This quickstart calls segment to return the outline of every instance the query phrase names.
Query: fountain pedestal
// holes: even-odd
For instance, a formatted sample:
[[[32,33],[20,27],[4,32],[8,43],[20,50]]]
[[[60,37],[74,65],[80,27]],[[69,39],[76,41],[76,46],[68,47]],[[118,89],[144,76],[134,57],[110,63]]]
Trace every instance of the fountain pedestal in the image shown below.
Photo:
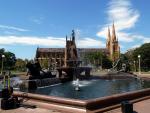
[[[91,76],[90,75],[91,68],[89,67],[82,67],[78,66],[83,62],[79,59],[79,55],[76,47],[75,38],[75,34],[74,30],[72,30],[72,34],[70,38],[70,39],[69,41],[66,35],[66,42],[65,55],[64,55],[65,57],[64,62],[65,66],[63,67],[57,68],[57,69],[59,73],[59,78],[66,78],[70,80],[73,80],[74,77],[78,78],[82,72],[86,72],[85,73],[86,78],[87,76]],[[64,77],[62,73],[65,72],[66,74]]]
[[[62,68],[57,68],[57,69],[59,73],[59,78],[64,78],[63,74],[61,73],[64,72],[66,73],[65,77],[71,79],[69,80],[73,80],[74,75],[76,77],[80,77],[80,74],[83,72],[85,72],[85,77],[89,77],[90,75],[91,68],[89,67],[60,67]]]

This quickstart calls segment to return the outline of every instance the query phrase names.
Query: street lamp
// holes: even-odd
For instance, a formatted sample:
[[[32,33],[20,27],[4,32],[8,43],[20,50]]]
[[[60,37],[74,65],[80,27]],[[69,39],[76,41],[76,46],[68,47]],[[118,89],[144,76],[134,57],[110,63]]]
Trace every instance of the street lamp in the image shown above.
[[[136,73],[136,61],[134,59],[134,70]]]
[[[1,74],[2,76],[3,68],[3,61],[5,57],[5,55],[2,55],[2,59],[1,70]]]
[[[141,55],[138,55],[139,65],[139,76],[141,73],[141,66],[140,61]]]
[[[101,56],[101,71],[103,68],[103,60],[102,62],[103,58],[102,60],[102,54]]]

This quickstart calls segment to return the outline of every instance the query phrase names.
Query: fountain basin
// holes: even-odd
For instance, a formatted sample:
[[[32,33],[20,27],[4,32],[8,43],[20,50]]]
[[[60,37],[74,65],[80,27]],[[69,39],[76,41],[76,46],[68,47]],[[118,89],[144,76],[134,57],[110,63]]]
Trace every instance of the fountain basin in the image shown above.
[[[71,111],[73,113],[80,113],[97,112],[102,112],[110,110],[115,108],[120,107],[120,103],[127,100],[133,103],[136,102],[146,99],[150,98],[150,88],[142,90],[120,94],[117,94],[112,96],[108,96],[100,98],[95,99],[85,100],[72,99],[62,98],[58,97],[50,96],[35,94],[20,92],[14,92],[14,96],[22,97],[23,98],[27,99],[29,100],[25,103],[32,104],[33,106],[33,104],[37,106],[37,107],[41,107],[54,110],[57,110],[68,113]]]
[[[136,99],[140,100],[141,99],[149,97],[150,93],[150,90],[149,85],[145,85],[145,82],[141,82],[141,81],[132,77],[125,77],[128,79],[120,79],[120,77],[117,79],[112,78],[110,79],[105,79],[107,78],[101,79],[96,79],[96,78],[88,80],[80,80],[78,84],[81,90],[80,91],[76,91],[74,90],[75,86],[75,81],[72,81],[61,84],[50,86],[43,88],[37,88],[37,90],[33,90],[27,91],[29,90],[24,90],[24,92],[14,92],[14,96],[22,97],[28,99],[27,103],[30,104],[49,109],[59,110],[65,112],[71,111],[75,113],[85,113],[91,111],[103,111],[114,108],[115,107],[123,101],[128,100],[136,103]],[[146,88],[148,89],[143,89]]]
[[[130,78],[126,79],[113,79],[109,80],[105,79],[98,79],[84,80],[80,80],[78,85],[80,89],[80,91],[77,91],[75,90],[76,86],[76,81],[72,81],[61,84],[56,84],[56,85],[39,88],[38,88],[35,90],[28,90],[30,91],[25,90],[23,91],[27,92],[39,94],[51,96],[63,97],[64,98],[79,99],[84,100],[93,99],[101,97],[108,96],[121,93],[129,92],[139,90],[146,88],[148,88],[149,85],[145,85],[144,82],[142,82],[139,80],[133,78]]]

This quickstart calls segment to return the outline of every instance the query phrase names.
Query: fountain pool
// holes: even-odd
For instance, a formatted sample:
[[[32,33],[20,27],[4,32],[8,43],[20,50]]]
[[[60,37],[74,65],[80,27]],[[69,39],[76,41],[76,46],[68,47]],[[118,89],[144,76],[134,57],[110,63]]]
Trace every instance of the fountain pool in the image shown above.
[[[75,99],[79,99],[84,100],[97,98],[101,97],[108,96],[115,94],[123,93],[127,92],[134,91],[147,88],[150,87],[150,82],[142,82],[136,79],[131,78],[129,79],[118,79],[110,80],[98,79],[88,80],[84,80],[77,82],[79,83],[78,86],[80,87],[80,91],[76,91],[75,89],[76,85],[76,81],[71,81],[66,83],[60,84],[55,85],[46,87],[38,88],[37,90],[31,91],[33,90],[27,91],[27,92],[39,94],[53,96],[69,98]]]
[[[139,90],[147,88],[150,88],[150,82],[146,82],[146,81],[141,82],[140,80],[133,78],[129,78],[125,79],[114,79],[110,80],[100,79],[84,80],[76,81],[72,81],[49,86],[37,88],[36,90],[22,90],[20,91],[34,93],[39,94],[52,96],[70,98],[75,99],[79,99],[84,100],[97,98],[106,96],[110,96],[110,95],[123,93],[133,91]],[[17,87],[18,87],[18,85],[17,83],[19,83],[22,81],[18,79],[20,78],[14,77],[16,78],[12,78],[13,85],[17,86],[13,88],[16,90],[20,90]],[[80,90],[79,91],[75,90],[76,88],[76,86],[78,86]],[[2,89],[2,85],[0,82],[0,89]]]

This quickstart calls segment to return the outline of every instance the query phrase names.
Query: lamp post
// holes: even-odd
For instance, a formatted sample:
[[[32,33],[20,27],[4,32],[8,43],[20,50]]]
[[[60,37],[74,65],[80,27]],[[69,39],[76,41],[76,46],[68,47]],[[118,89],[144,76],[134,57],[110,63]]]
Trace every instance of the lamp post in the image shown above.
[[[136,73],[136,61],[134,59],[134,70]]]
[[[1,74],[2,76],[3,68],[3,61],[5,57],[5,55],[2,55],[2,59],[1,70]]]
[[[101,56],[101,71],[103,68],[103,60],[102,62],[103,58],[102,60],[102,54]]]
[[[141,73],[141,66],[140,61],[141,55],[138,55],[139,65],[139,76]]]

